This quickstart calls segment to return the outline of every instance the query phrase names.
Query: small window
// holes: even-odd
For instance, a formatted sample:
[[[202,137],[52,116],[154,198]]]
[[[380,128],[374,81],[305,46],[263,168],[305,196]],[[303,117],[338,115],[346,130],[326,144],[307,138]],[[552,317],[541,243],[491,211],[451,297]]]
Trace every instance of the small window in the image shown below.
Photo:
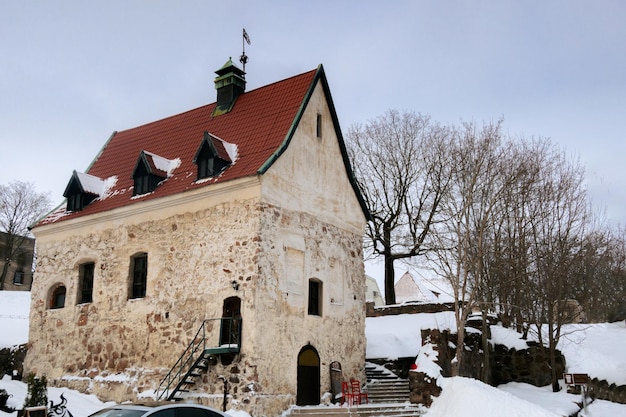
[[[85,181],[88,181],[93,184],[102,182],[99,178],[86,174],[74,171],[72,176],[63,194],[67,201],[66,211],[81,211],[89,204],[99,196],[92,192],[87,192],[83,186],[81,178]]]
[[[308,312],[309,315],[321,316],[322,310],[321,306],[322,294],[322,284],[319,280],[310,279],[309,282]]]
[[[198,180],[217,176],[230,165],[231,161],[222,141],[205,132],[204,136],[193,160],[193,161],[197,166],[197,178]]]
[[[16,271],[13,278],[13,284],[16,285],[22,285],[23,283],[24,275],[22,271]]]
[[[143,175],[139,175],[134,178],[134,195],[146,194],[155,190],[159,180],[148,174]]]
[[[318,113],[317,115],[316,126],[316,134],[317,138],[321,138],[322,136],[322,115]]]
[[[75,194],[73,194],[69,196],[68,195],[67,206],[67,210],[70,211],[79,211],[83,209],[83,194],[79,193]]]
[[[147,277],[148,257],[146,253],[142,254],[139,254],[131,258],[131,281],[130,298],[133,299],[146,297]]]
[[[134,180],[133,195],[140,195],[149,193],[155,191],[158,185],[167,178],[168,173],[165,171],[166,167],[171,161],[154,154],[145,151],[141,151],[139,158],[132,174],[132,179]]]
[[[95,263],[86,263],[79,266],[79,276],[80,282],[79,293],[79,297],[78,304],[87,303],[91,303],[93,300],[93,287]]]
[[[59,309],[64,307],[65,303],[66,293],[66,289],[64,285],[60,285],[55,288],[52,294],[50,304],[50,309]]]

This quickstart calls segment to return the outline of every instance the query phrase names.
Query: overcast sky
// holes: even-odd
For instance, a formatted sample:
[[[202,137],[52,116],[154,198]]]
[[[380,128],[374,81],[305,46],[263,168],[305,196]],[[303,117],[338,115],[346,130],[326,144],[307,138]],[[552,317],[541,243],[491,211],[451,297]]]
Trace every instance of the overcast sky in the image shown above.
[[[0,0],[0,184],[15,180],[34,182],[40,192],[49,192],[58,204],[73,170],[84,171],[112,133],[166,117],[215,101],[214,72],[231,57],[237,62],[242,50],[242,27],[246,28],[253,44],[245,48],[250,60],[246,66],[248,90],[324,65],[343,131],[355,122],[366,122],[392,108],[426,113],[441,122],[488,121],[504,118],[504,130],[513,135],[549,137],[587,167],[589,190],[595,204],[615,222],[626,223],[626,2],[621,0],[493,1],[236,1],[22,1]]]

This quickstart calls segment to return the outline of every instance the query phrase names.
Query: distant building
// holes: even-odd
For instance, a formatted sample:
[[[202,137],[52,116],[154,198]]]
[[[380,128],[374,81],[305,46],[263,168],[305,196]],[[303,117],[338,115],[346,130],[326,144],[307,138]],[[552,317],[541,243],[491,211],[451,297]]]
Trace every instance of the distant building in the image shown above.
[[[394,285],[397,303],[415,302],[432,303],[449,303],[454,301],[453,293],[448,283],[441,279],[436,279],[414,278],[407,270]]]
[[[33,277],[33,261],[34,255],[35,239],[29,237],[21,236],[17,239],[20,241],[18,250],[13,250],[14,254],[10,254],[6,243],[8,234],[0,231],[0,271],[7,269],[4,281],[4,290],[13,291],[30,291]]]
[[[189,398],[221,409],[226,384],[230,401],[253,415],[278,416],[291,405],[318,404],[323,393],[331,390],[329,363],[340,361],[344,377],[364,380],[366,287],[362,247],[363,232],[368,213],[353,176],[323,66],[251,91],[245,91],[245,73],[230,60],[216,72],[217,102],[131,129],[113,133],[86,172],[73,172],[64,193],[68,203],[32,228],[38,240],[37,276],[32,291],[29,349],[24,371],[47,376],[50,383],[96,393],[102,400],[135,400],[138,393],[154,391]]]
[[[382,297],[377,281],[372,277],[366,274],[366,301],[374,303],[374,306],[383,306],[385,303]]]

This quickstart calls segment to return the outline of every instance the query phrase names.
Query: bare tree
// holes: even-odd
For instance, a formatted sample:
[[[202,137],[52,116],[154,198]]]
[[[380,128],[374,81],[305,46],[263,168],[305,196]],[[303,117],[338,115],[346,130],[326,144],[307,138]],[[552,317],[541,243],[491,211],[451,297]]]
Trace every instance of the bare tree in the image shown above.
[[[543,149],[538,180],[535,184],[532,196],[526,203],[530,212],[527,238],[529,262],[526,266],[527,283],[532,293],[525,308],[536,327],[541,346],[547,347],[552,371],[552,383],[554,392],[559,390],[556,357],[556,347],[562,335],[563,325],[572,322],[571,311],[567,302],[576,265],[580,265],[585,238],[589,232],[590,220],[590,210],[584,185],[584,170],[581,164],[568,158],[566,154],[552,146]]]
[[[432,226],[442,220],[440,216],[440,204],[450,184],[450,165],[446,155],[450,144],[450,129],[432,122],[429,117],[420,114],[392,110],[364,125],[353,125],[346,136],[348,149],[354,166],[355,175],[372,219],[366,226],[365,250],[375,257],[381,255],[384,259],[385,304],[395,304],[394,276],[394,262],[419,256],[431,249],[428,237]]]
[[[453,166],[450,189],[441,205],[446,221],[440,223],[434,228],[432,236],[436,239],[436,250],[428,255],[438,273],[450,283],[455,299],[455,314],[457,333],[456,354],[451,367],[452,376],[459,375],[462,363],[465,333],[465,324],[472,309],[481,308],[481,291],[489,280],[488,258],[491,252],[493,219],[498,216],[498,203],[504,193],[514,181],[520,170],[515,167],[519,162],[510,158],[507,147],[508,143],[504,142],[501,133],[501,122],[485,124],[480,129],[473,124],[465,124],[457,133],[455,142],[449,151],[449,163]]]
[[[0,290],[4,290],[4,283],[10,264],[16,257],[30,233],[28,228],[38,219],[50,209],[51,203],[47,194],[37,193],[32,183],[18,181],[14,181],[6,185],[0,185],[0,231],[4,232],[3,236],[4,240],[4,263],[0,277]]]

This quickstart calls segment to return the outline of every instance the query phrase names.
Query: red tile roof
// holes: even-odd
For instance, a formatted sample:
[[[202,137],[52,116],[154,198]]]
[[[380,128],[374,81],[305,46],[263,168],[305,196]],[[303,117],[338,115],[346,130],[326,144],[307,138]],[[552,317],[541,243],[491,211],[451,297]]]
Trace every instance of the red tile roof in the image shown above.
[[[281,145],[290,139],[291,127],[296,124],[302,106],[309,98],[311,89],[320,76],[325,80],[321,65],[319,68],[245,93],[239,96],[231,112],[215,117],[210,116],[215,107],[214,103],[134,128],[114,133],[93,162],[87,173],[105,180],[115,175],[117,182],[108,191],[105,197],[95,200],[81,211],[65,213],[65,205],[41,221],[39,225],[53,223],[102,212],[148,200],[155,199],[229,180],[256,175],[264,171],[269,163],[274,160],[273,153],[281,151]],[[205,131],[227,142],[237,145],[237,160],[215,180],[195,182],[197,169],[193,159],[202,141]],[[180,164],[166,181],[160,184],[153,193],[133,198],[133,183],[132,174],[142,150],[170,160],[180,159]]]

